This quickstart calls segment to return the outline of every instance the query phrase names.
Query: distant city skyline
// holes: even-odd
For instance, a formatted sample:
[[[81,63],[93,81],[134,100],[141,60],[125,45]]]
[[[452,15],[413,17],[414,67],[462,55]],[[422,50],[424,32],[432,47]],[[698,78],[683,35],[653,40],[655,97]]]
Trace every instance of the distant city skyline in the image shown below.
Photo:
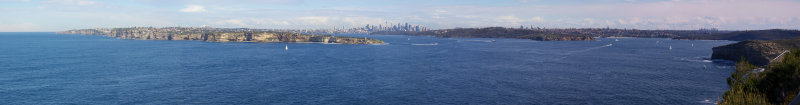
[[[502,0],[404,0],[400,1],[390,0],[245,0],[233,1],[211,0],[121,0],[117,1],[105,0],[0,0],[0,32],[49,32],[73,29],[94,28],[135,27],[197,27],[208,26],[220,28],[296,29],[320,29],[337,27],[360,28],[368,24],[373,25],[392,23],[414,24],[414,30],[418,26],[433,29],[488,27],[513,27],[528,26],[548,28],[607,28],[689,30],[695,30],[703,28],[715,28],[723,30],[796,29],[800,29],[800,14],[795,12],[800,9],[800,0]],[[410,25],[405,29],[411,29]]]

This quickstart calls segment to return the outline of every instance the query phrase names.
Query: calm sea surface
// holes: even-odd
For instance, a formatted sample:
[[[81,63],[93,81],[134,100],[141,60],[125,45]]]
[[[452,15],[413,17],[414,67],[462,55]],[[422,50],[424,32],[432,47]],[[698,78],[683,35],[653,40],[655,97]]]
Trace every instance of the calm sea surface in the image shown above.
[[[377,38],[390,43],[386,45],[362,45],[295,43],[222,43],[191,41],[125,40],[98,36],[60,35],[53,33],[7,33],[0,33],[0,104],[266,104],[509,104],[636,104],[640,105],[659,104],[712,104],[728,87],[724,79],[734,70],[730,63],[710,62],[711,47],[734,43],[730,41],[698,41],[649,38],[602,38],[597,41],[560,41],[546,42],[517,39],[445,38],[392,35],[379,36],[353,35],[348,36]]]

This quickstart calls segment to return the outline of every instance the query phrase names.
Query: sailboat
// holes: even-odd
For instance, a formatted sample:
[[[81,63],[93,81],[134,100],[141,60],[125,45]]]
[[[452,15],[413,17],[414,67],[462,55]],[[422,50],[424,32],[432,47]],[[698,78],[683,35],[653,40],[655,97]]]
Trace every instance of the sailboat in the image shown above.
[[[285,50],[288,50],[288,45],[286,45],[285,48]]]
[[[669,50],[672,50],[672,46],[669,46]]]
[[[692,42],[691,47],[694,47],[694,44]]]

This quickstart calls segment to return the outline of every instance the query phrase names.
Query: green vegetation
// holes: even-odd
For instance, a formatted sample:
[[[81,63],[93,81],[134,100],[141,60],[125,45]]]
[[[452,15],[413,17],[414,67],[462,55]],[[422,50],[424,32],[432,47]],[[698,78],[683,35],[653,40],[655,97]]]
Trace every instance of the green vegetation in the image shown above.
[[[680,37],[675,39],[685,39],[698,40],[696,39],[705,40],[732,40],[736,41],[751,40],[772,40],[789,39],[800,38],[800,31],[796,30],[771,29],[773,30],[765,30],[743,31],[738,31],[729,33],[710,35],[688,35],[684,37]]]
[[[775,40],[771,40],[769,41],[777,44],[784,48],[796,49],[800,49],[800,38],[796,38],[798,39],[787,39]]]
[[[578,32],[568,32],[564,31],[550,32],[541,30],[521,29],[510,28],[496,27],[490,27],[486,28],[462,28],[452,29],[436,30],[420,32],[377,32],[372,34],[397,34],[412,35],[429,36],[453,38],[508,38],[527,39],[545,41],[558,41],[581,40],[594,40],[594,36]]]
[[[723,95],[722,100],[719,104],[724,105],[766,105],[770,104],[783,105],[789,104],[797,95],[800,90],[800,50],[793,50],[784,56],[781,62],[774,62],[767,67],[765,71],[761,72],[755,72],[753,71],[759,67],[750,64],[744,59],[736,64],[736,70],[727,81],[731,89]]]
[[[72,30],[57,32],[59,34],[72,34],[95,35],[100,35],[124,39],[151,40],[199,40],[213,42],[309,42],[330,43],[353,44],[382,44],[386,42],[375,39],[350,37],[335,36],[327,35],[313,35],[288,32],[276,32],[271,30],[261,29],[231,28],[212,28],[182,27],[166,27],[162,28],[142,27],[133,27],[131,28],[94,29],[86,29]]]

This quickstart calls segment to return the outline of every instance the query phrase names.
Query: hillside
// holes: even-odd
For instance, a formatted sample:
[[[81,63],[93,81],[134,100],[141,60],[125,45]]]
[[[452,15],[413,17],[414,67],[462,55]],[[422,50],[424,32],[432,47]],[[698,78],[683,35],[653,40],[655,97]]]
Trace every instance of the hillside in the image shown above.
[[[386,43],[380,40],[365,38],[343,37],[338,37],[327,35],[309,35],[286,32],[273,32],[256,30],[244,29],[205,28],[195,28],[173,27],[161,28],[139,27],[134,28],[124,28],[102,29],[87,29],[73,30],[57,32],[59,34],[70,34],[93,35],[112,37],[123,39],[152,40],[199,40],[213,42],[282,42],[309,42],[330,43],[353,44],[381,44]]]
[[[410,35],[427,36],[444,37],[453,38],[508,38],[527,39],[543,41],[565,41],[588,40],[594,40],[594,36],[584,34],[576,33],[554,33],[544,32],[533,30],[520,29],[497,27],[490,27],[486,28],[462,28],[450,29],[436,30],[420,32],[384,32],[372,33],[375,34],[381,34],[385,35],[392,34],[399,34]]]
[[[746,63],[746,59],[742,59],[736,66],[736,71],[726,80],[732,90],[727,91],[722,97],[722,101],[718,104],[723,105],[767,105],[771,104],[784,105],[791,103],[796,97],[798,92],[800,92],[800,50],[794,50],[782,57],[782,62],[774,62],[764,68],[764,71],[757,71],[758,66]]]
[[[696,35],[683,37],[674,38],[677,39],[702,40],[731,40],[735,41],[754,40],[770,40],[789,39],[793,39],[800,38],[800,31],[796,30],[773,29],[771,30],[765,30],[743,31],[739,31],[728,33],[703,36]]]

